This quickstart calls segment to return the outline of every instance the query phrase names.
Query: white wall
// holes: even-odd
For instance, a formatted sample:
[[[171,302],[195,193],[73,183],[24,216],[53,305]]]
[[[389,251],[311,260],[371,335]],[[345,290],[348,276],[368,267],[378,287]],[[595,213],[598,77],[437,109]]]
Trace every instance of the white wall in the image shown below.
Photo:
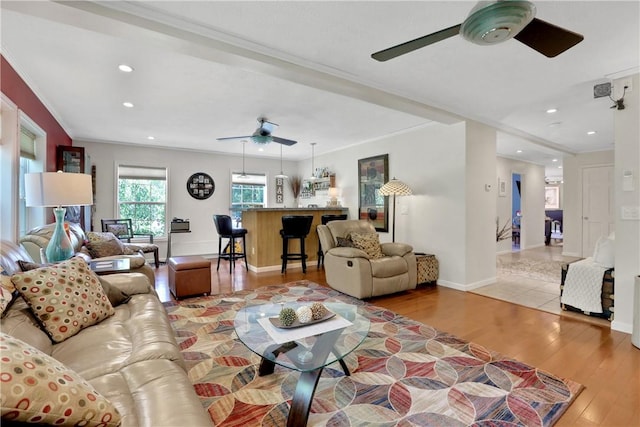
[[[521,210],[523,214],[521,225],[521,238],[520,245],[521,249],[527,249],[544,245],[544,221],[545,217],[544,208],[544,167],[530,163],[499,157],[497,157],[497,177],[505,181],[507,185],[505,197],[497,197],[496,205],[501,227],[512,215],[512,173],[521,174]],[[511,252],[511,238],[497,243],[497,253]]]
[[[342,205],[349,208],[350,218],[358,218],[358,179],[357,160],[381,154],[389,154],[389,174],[408,184],[412,189],[414,195],[397,198],[396,241],[409,243],[418,251],[436,254],[439,261],[440,271],[439,284],[459,289],[469,289],[480,283],[495,280],[495,240],[494,231],[495,209],[495,188],[489,193],[484,192],[484,183],[495,183],[495,131],[483,125],[460,123],[451,125],[434,124],[316,157],[315,167],[327,167],[336,173],[336,183],[342,193]],[[474,257],[483,253],[487,258],[486,262],[478,259],[469,262],[466,248],[470,243],[473,248]],[[299,163],[298,174],[307,176],[311,167],[311,159]],[[473,180],[472,198],[468,196],[467,168],[471,164]],[[381,241],[391,241],[391,233],[380,232]],[[468,212],[479,213],[468,218]]]
[[[466,237],[466,275],[465,286],[469,289],[495,282],[496,275],[495,248],[495,232],[494,225],[496,214],[496,195],[498,190],[495,185],[496,157],[496,130],[486,125],[475,122],[469,120],[466,124],[466,164],[465,168],[466,182]]]
[[[639,91],[640,87],[640,74],[635,74],[632,78],[632,91],[628,91],[624,98],[625,110],[614,110],[615,138],[616,145],[614,177],[615,187],[615,211],[616,215],[615,224],[616,240],[615,263],[615,317],[611,328],[626,332],[631,332],[634,317],[633,308],[633,301],[640,298],[639,294],[634,294],[634,286],[635,276],[640,275],[640,221],[620,218],[622,207],[634,207],[640,210],[640,187],[638,177],[640,173],[640,99]],[[622,185],[624,171],[630,171],[632,175],[633,190],[624,191]],[[620,82],[614,82],[614,86],[618,86]],[[640,316],[639,312],[634,316]]]
[[[564,181],[563,212],[563,255],[569,256],[582,257],[582,216],[583,188],[582,175],[585,168],[597,166],[612,166],[614,163],[614,151],[604,151],[602,152],[596,152],[580,154],[573,156],[566,156],[563,160],[563,177]]]
[[[242,156],[236,156],[159,148],[138,147],[130,145],[108,144],[74,140],[74,146],[83,146],[96,168],[96,181],[95,214],[93,220],[93,230],[100,230],[100,218],[114,218],[116,214],[116,164],[122,163],[134,165],[153,165],[167,168],[169,179],[168,184],[169,201],[167,215],[168,222],[174,217],[189,218],[191,233],[174,235],[172,239],[172,255],[209,255],[217,253],[218,238],[212,218],[212,214],[228,214],[230,205],[230,192],[231,172],[242,171]],[[280,172],[280,159],[272,159],[245,157],[245,166],[246,172],[267,174],[268,189],[267,204],[271,207],[275,206],[275,175]],[[212,176],[216,186],[214,194],[206,200],[196,200],[187,193],[186,181],[195,172],[204,172]],[[285,184],[285,205],[291,206],[293,202],[289,186]],[[166,254],[166,244],[164,239],[157,239],[160,247],[160,257],[164,258]],[[295,167],[293,162],[283,162],[284,173],[291,173]]]

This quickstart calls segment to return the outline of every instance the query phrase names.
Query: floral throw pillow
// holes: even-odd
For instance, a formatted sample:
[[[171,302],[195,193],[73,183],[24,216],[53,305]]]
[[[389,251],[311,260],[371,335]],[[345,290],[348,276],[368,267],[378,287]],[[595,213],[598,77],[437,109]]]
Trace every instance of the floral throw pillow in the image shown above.
[[[87,235],[88,241],[86,244],[88,250],[92,258],[98,258],[125,254],[125,247],[121,241],[112,233],[108,232],[88,232]]]
[[[1,411],[3,423],[14,421],[52,425],[73,425],[115,427],[120,425],[121,417],[116,408],[79,375],[48,355],[9,335],[0,332],[0,357],[2,392]]]
[[[362,250],[368,254],[370,258],[375,259],[384,257],[380,246],[378,234],[374,233],[362,233],[354,232],[349,235],[355,247]]]
[[[61,342],[77,333],[82,329],[99,322],[115,313],[114,309],[100,283],[98,276],[91,270],[86,262],[78,257],[74,257],[64,262],[13,275],[11,279],[17,290],[27,302],[36,317],[53,342]]]

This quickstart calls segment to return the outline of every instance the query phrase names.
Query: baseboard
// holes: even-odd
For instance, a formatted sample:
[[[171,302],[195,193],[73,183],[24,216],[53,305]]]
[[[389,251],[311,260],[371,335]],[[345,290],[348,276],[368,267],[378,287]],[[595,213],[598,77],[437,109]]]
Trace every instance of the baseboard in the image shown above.
[[[611,329],[617,331],[625,333],[630,334],[632,333],[633,325],[629,323],[621,322],[614,319],[611,323]]]
[[[478,282],[467,284],[462,284],[439,279],[438,279],[437,283],[438,285],[457,290],[464,291],[469,291],[491,284],[495,283],[497,281],[496,277],[492,277]]]
[[[281,264],[268,266],[261,267],[257,267],[253,265],[249,264],[248,267],[250,271],[257,273],[272,272],[277,271],[281,271]],[[302,265],[300,262],[294,263],[296,262],[287,262],[287,269],[302,269]],[[312,264],[307,263],[307,269]],[[315,267],[315,260],[313,264]]]

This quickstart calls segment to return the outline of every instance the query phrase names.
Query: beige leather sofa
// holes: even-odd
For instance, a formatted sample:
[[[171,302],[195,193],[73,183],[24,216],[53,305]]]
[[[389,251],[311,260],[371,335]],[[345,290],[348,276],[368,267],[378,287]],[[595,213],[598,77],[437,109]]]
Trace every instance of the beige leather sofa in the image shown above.
[[[141,427],[212,426],[212,421],[197,396],[184,368],[184,363],[165,310],[145,275],[138,273],[128,273],[101,276],[111,284],[132,296],[129,302],[116,306],[114,315],[57,344],[53,344],[46,333],[39,328],[25,301],[19,297],[7,310],[0,323],[1,331],[25,342],[57,360],[80,375],[113,404],[122,416],[122,427]],[[20,246],[1,240],[0,264],[5,271],[12,273],[20,271],[16,260],[28,260],[29,256]]]
[[[349,295],[362,299],[416,288],[417,282],[417,272],[416,259],[412,246],[402,243],[382,243],[380,246],[384,257],[374,259],[361,249],[350,247],[338,247],[338,238],[347,238],[352,232],[365,233],[376,233],[375,229],[370,222],[362,220],[339,220],[330,222],[326,225],[318,225],[317,230],[322,247],[325,253],[325,259],[324,263],[327,283],[333,288]]]
[[[26,235],[20,238],[19,242],[26,250],[34,261],[40,263],[46,262],[41,257],[41,253],[43,253],[49,243],[56,223],[52,223],[29,230]],[[130,259],[131,272],[144,273],[149,279],[150,283],[155,284],[155,276],[154,269],[150,266],[146,264],[146,260],[142,251],[137,253],[128,255],[118,255],[99,258],[94,258],[102,260],[128,258]],[[93,259],[83,243],[88,240],[86,234],[79,224],[68,222],[70,239],[74,250],[75,255],[80,256],[88,262]]]

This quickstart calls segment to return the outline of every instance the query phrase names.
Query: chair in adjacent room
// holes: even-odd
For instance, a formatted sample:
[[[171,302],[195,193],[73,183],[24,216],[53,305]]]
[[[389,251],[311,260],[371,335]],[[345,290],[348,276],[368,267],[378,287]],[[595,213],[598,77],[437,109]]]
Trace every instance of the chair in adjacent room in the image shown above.
[[[308,256],[305,251],[305,240],[310,231],[313,220],[313,215],[286,215],[282,217],[282,229],[279,231],[283,241],[282,260],[281,274],[286,271],[287,261],[292,260],[301,260],[303,273],[306,273],[306,260]],[[289,239],[299,239],[300,252],[289,252]]]
[[[324,225],[331,221],[338,220],[346,220],[349,216],[346,214],[325,214],[321,216],[321,224]],[[317,255],[318,259],[317,266],[318,269],[324,265],[324,254],[320,240],[318,240],[318,251]]]
[[[219,270],[220,262],[221,259],[228,260],[230,264],[229,269],[230,274],[235,266],[235,260],[244,258],[246,271],[248,268],[246,256],[246,244],[245,237],[247,233],[247,230],[243,228],[233,228],[232,218],[228,215],[213,215],[213,219],[219,238],[217,270]],[[236,246],[236,239],[242,239],[241,252],[238,252]],[[229,239],[224,251],[222,248],[222,239]]]
[[[144,253],[153,253],[155,267],[159,269],[159,247],[153,243],[153,234],[141,234],[133,232],[132,221],[131,219],[101,219],[101,227],[103,232],[110,232],[124,242],[125,246],[135,251],[140,251]],[[148,242],[132,242],[130,240],[138,237],[148,238]]]

